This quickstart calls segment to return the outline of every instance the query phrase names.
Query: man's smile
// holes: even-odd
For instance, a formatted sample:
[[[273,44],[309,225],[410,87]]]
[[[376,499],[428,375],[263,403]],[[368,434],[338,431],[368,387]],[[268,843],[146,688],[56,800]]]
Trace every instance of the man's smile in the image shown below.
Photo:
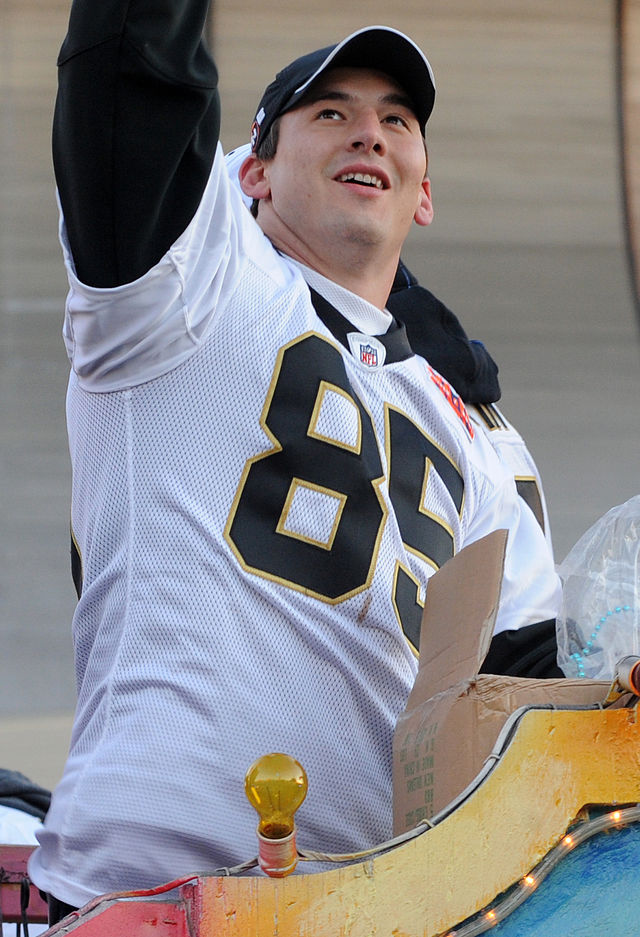
[[[348,172],[338,176],[336,181],[343,183],[349,182],[380,189],[384,189],[388,187],[380,176],[372,174],[359,172]]]

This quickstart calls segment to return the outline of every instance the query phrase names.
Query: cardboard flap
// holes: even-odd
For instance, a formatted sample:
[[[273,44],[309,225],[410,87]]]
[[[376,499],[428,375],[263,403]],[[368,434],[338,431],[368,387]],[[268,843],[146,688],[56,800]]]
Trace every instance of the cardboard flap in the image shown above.
[[[466,547],[448,561],[428,581],[425,606],[421,625],[419,670],[408,704],[408,709],[417,697],[424,699],[446,690],[461,681],[472,678],[478,671],[489,648],[499,603],[505,553],[508,531],[497,530]]]

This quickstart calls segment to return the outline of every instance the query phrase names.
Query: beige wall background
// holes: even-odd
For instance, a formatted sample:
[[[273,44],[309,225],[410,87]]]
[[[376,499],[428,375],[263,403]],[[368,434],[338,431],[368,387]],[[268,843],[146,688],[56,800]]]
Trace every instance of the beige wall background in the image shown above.
[[[408,31],[429,54],[439,92],[429,131],[430,167],[437,216],[430,229],[412,234],[404,256],[420,278],[458,314],[472,337],[483,339],[501,365],[504,411],[524,434],[543,472],[557,557],[560,561],[581,533],[608,509],[637,493],[640,430],[638,326],[626,260],[617,129],[615,3],[610,0],[425,0],[399,3],[326,1],[321,5],[287,0],[271,5],[243,0],[218,0],[213,17],[224,107],[223,141],[227,149],[245,141],[260,92],[279,67],[302,52],[324,45],[367,23],[380,22]],[[55,91],[55,58],[66,27],[68,0],[0,0],[0,522],[0,765],[20,769],[47,787],[56,784],[65,756],[74,697],[70,629],[74,600],[68,570],[68,467],[64,421],[66,365],[60,334],[65,282],[56,236],[56,213],[48,139]]]

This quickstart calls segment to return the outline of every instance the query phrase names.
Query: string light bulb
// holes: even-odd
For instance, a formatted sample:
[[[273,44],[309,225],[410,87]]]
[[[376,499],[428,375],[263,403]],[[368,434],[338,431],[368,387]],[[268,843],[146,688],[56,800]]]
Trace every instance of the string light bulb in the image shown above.
[[[245,777],[245,791],[247,798],[260,817],[258,826],[259,858],[260,867],[271,877],[284,877],[293,871],[297,863],[297,852],[295,840],[295,813],[305,799],[308,787],[307,776],[301,764],[291,756],[283,753],[271,753],[258,758],[249,768]]]

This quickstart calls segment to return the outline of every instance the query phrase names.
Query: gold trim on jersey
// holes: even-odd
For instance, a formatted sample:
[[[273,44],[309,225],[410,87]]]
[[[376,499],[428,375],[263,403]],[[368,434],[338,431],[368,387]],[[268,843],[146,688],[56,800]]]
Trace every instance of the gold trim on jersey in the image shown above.
[[[277,533],[314,545],[328,551],[332,548],[343,511],[347,501],[347,496],[340,492],[294,477],[292,480],[282,512],[276,528]],[[324,541],[298,533],[294,530],[285,527],[296,492],[301,488],[318,492],[340,502],[337,506],[331,532],[328,539]]]
[[[321,380],[317,396],[307,432],[307,435],[359,455],[361,451],[362,437],[362,427],[360,414],[351,397],[341,388],[329,382]],[[335,393],[343,397],[353,409],[357,418],[357,441],[354,445],[330,436],[321,433],[316,429],[320,416],[321,409],[326,396],[330,392]]]
[[[490,431],[501,430],[510,430],[510,426],[495,405],[491,404],[475,404],[469,407],[471,413],[475,412],[485,424]]]

